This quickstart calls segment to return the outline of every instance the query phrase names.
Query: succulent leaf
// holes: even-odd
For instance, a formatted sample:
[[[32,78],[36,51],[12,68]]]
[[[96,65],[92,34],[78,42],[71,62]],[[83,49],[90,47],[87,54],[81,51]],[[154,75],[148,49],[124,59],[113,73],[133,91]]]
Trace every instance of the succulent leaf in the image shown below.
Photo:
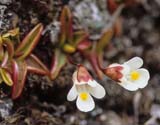
[[[68,6],[64,6],[64,7],[61,14],[60,19],[61,24],[61,28],[60,41],[61,46],[62,45],[67,41],[73,41],[73,36],[72,21],[72,15],[70,10]]]
[[[1,68],[0,71],[1,76],[3,80],[8,86],[12,86],[13,84],[13,83],[10,73],[9,75],[9,71],[8,73],[5,69]]]
[[[25,62],[26,61],[17,61],[19,71],[18,69],[18,77],[17,75],[18,79],[17,82],[13,84],[12,91],[12,99],[17,99],[21,94],[24,87],[26,77],[27,73],[27,66]]]
[[[74,33],[74,39],[72,44],[76,46],[77,45],[82,42],[88,38],[88,34],[84,31],[81,30]]]
[[[57,51],[56,49],[52,60],[51,70],[50,72],[51,76],[51,79],[55,79],[59,73],[61,69],[66,63],[67,59],[65,55],[57,49]]]
[[[20,56],[17,58],[22,59],[23,59],[27,57],[35,47],[37,44],[39,40],[43,29],[43,25],[40,23],[36,25],[27,35],[23,40],[22,42],[18,47],[15,52],[15,56]]]
[[[113,35],[113,31],[114,30],[110,29],[106,31],[102,34],[102,35],[100,39],[97,43],[96,47],[96,51],[97,53],[101,53],[106,46],[110,41]]]
[[[49,70],[47,68],[35,55],[32,54],[26,58],[27,68],[29,72],[37,73],[38,74],[45,75],[49,74]]]

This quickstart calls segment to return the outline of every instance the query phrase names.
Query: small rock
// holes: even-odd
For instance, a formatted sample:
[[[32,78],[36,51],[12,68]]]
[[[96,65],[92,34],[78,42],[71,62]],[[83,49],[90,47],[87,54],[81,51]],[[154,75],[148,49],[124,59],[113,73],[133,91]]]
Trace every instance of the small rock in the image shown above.
[[[1,118],[5,118],[4,119],[8,117],[10,114],[11,110],[13,106],[13,103],[11,99],[3,99],[5,100],[0,100],[0,114]]]

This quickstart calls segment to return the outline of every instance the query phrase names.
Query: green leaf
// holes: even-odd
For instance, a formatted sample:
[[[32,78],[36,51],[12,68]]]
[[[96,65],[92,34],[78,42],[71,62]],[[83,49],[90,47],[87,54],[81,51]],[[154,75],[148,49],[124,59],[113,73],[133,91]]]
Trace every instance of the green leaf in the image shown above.
[[[3,67],[7,64],[8,58],[8,53],[7,50],[4,54],[3,59],[1,65],[1,67]]]
[[[27,57],[35,47],[37,44],[40,38],[42,30],[43,30],[43,26],[40,22],[40,24],[36,25],[23,40],[20,44],[16,50],[15,55],[15,56],[19,56],[18,59],[23,59]]]
[[[13,42],[8,39],[7,41],[6,39],[4,43],[6,47],[8,52],[9,58],[12,58],[14,54],[14,46]]]
[[[3,59],[4,53],[4,49],[2,44],[0,44],[0,61],[4,60]]]
[[[15,29],[8,31],[7,33],[2,35],[2,37],[3,39],[8,38],[9,40],[10,37],[14,37],[19,36],[19,28],[15,28]]]
[[[19,28],[14,28],[16,29],[11,30],[6,33],[2,35],[2,40],[5,41],[9,41],[13,42],[13,39],[15,43],[15,41],[18,42],[19,42],[19,36],[20,32],[19,34]]]
[[[27,73],[27,66],[25,62],[26,61],[19,61],[17,62],[18,66],[18,70],[19,68],[18,73],[18,78],[17,82],[13,84],[12,91],[12,99],[17,99],[21,94],[24,87],[26,77]]]
[[[1,76],[3,80],[8,86],[12,86],[13,84],[13,82],[11,76],[5,69],[1,68],[0,71]]]
[[[57,49],[57,51],[56,49],[52,60],[51,71],[50,72],[51,76],[50,76],[52,80],[56,78],[58,75],[61,69],[66,63],[67,59],[66,56]]]
[[[45,75],[49,74],[49,70],[48,69],[35,55],[32,54],[26,58],[27,68],[29,72],[37,73],[38,74]]]
[[[110,41],[113,35],[113,31],[114,30],[110,29],[106,31],[102,34],[102,35],[100,39],[97,43],[96,50],[97,53],[101,53],[106,46]]]

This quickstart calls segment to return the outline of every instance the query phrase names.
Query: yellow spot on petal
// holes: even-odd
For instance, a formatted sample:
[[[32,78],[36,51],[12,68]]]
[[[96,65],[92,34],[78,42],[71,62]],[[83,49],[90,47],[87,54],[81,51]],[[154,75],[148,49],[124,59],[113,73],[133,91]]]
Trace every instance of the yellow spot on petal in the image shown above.
[[[136,71],[132,71],[130,75],[131,76],[131,80],[138,80],[140,77],[140,73]]]
[[[89,95],[87,94],[89,93],[83,92],[79,94],[81,95],[80,96],[81,100],[86,101],[87,100]]]

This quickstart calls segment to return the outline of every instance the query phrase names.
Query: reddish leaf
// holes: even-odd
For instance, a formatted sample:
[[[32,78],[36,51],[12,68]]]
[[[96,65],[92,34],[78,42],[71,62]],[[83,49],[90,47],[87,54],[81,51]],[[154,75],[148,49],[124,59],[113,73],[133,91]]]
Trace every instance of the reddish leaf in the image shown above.
[[[27,67],[28,71],[39,74],[45,75],[49,74],[49,70],[47,68],[35,55],[32,54],[26,58]]]
[[[20,61],[18,62],[17,62],[19,70],[18,71],[18,81],[17,82],[13,84],[12,91],[12,99],[17,99],[21,94],[24,87],[24,85],[27,73],[27,66],[25,62],[24,61]]]
[[[124,0],[127,7],[128,6],[133,6],[137,4],[143,2],[140,0]]]
[[[103,77],[103,74],[101,70],[101,66],[100,68],[102,60],[102,55],[100,54],[101,55],[96,55],[98,54],[90,50],[84,52],[83,50],[82,53],[85,57],[85,58],[89,60],[90,63],[95,71],[99,78],[100,79],[104,78]]]
[[[101,63],[101,55],[97,55],[94,53],[90,53],[87,57],[89,60],[92,66],[99,78],[100,79],[104,78],[103,77],[103,74],[99,66]]]
[[[18,82],[19,68],[17,62],[14,60],[12,60],[11,63],[13,76],[13,80],[14,84],[17,84]]]
[[[115,11],[118,7],[120,5],[115,1],[117,0],[105,0],[107,1],[107,5],[108,9],[111,14],[115,12]]]
[[[123,4],[127,7],[136,5],[136,4],[141,2],[142,1],[134,0],[106,0],[107,2],[108,9],[111,14],[115,12],[118,7]]]
[[[40,22],[40,24],[36,25],[23,40],[21,44],[20,44],[16,50],[15,55],[16,56],[20,56],[17,58],[22,59],[23,59],[28,56],[35,47],[37,44],[40,38],[42,30],[43,30],[43,26]]]
[[[57,49],[57,51],[56,49],[52,60],[51,70],[50,72],[51,76],[51,79],[55,79],[58,75],[61,69],[66,63],[67,59],[66,56]]]
[[[68,6],[64,6],[64,7],[61,14],[60,19],[61,24],[61,28],[60,41],[61,46],[62,45],[67,41],[72,41],[73,40],[73,36],[72,21],[72,15],[70,10]]]
[[[77,45],[77,49],[81,51],[82,51],[86,50],[90,48],[92,44],[91,43],[89,40],[85,40],[81,42]]]
[[[121,17],[120,17],[115,21],[114,28],[114,32],[115,36],[120,36],[122,33],[122,21],[123,21]]]

